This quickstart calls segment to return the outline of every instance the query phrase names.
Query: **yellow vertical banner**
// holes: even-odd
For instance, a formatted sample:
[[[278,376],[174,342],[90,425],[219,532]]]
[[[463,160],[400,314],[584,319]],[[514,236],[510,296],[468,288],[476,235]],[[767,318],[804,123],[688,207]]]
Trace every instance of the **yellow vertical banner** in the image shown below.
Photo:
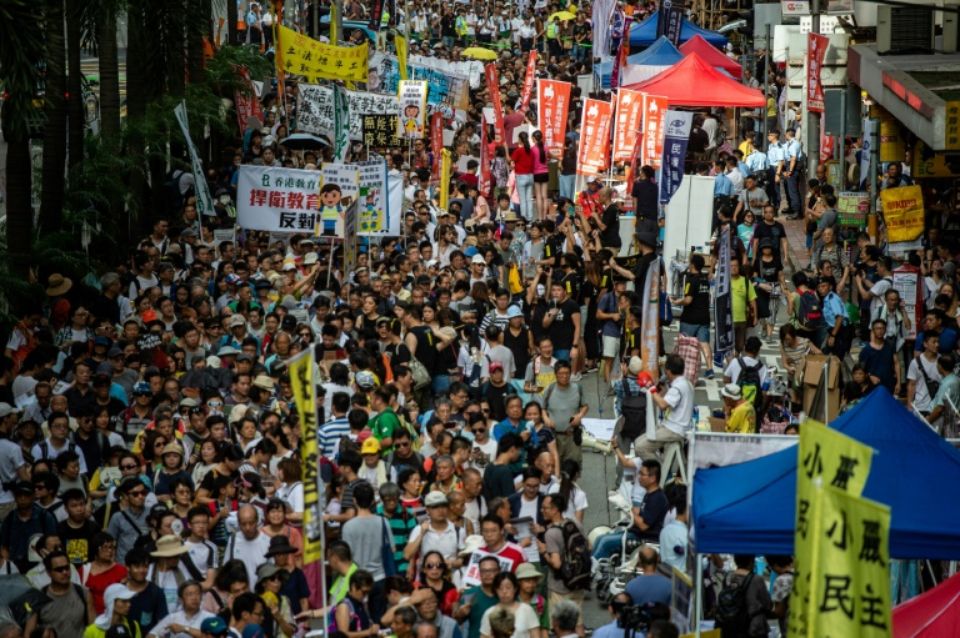
[[[449,149],[442,149],[441,154],[440,189],[440,209],[444,211],[448,210],[452,157]]]
[[[820,511],[812,530],[813,570],[808,593],[811,609],[809,635],[824,638],[838,637],[887,638],[891,637],[891,593],[889,567],[890,508],[835,487],[827,485],[816,489],[819,493]]]
[[[408,67],[408,45],[406,37],[398,34],[394,36],[396,50],[398,59],[398,68],[400,80],[408,80]]]
[[[862,494],[870,469],[874,449],[808,418],[801,426],[797,466],[797,492],[794,563],[795,568],[794,583],[790,601],[788,631],[788,638],[824,638],[813,633],[812,615],[815,607],[809,591],[810,579],[817,578],[816,567],[813,563],[813,531],[821,510],[818,486],[828,485],[856,496]]]
[[[336,3],[331,1],[329,8],[330,27],[329,32],[329,42],[335,45],[339,43],[339,37],[340,35],[337,30],[337,20]]]
[[[319,493],[319,467],[317,401],[316,384],[314,378],[314,348],[309,348],[288,362],[288,369],[301,430],[301,462],[303,471],[304,501],[303,533],[304,541],[304,565],[323,560],[323,524]]]

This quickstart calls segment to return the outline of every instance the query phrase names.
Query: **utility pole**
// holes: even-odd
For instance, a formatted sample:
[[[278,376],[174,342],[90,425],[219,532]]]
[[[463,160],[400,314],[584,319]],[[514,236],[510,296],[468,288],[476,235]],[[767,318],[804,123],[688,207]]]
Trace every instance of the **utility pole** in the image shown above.
[[[821,114],[812,112],[807,107],[807,125],[806,136],[807,142],[805,147],[807,162],[807,171],[815,173],[820,161],[820,136]],[[811,12],[811,33],[820,34],[820,22],[821,0],[810,0]],[[809,104],[809,83],[804,81],[804,90]],[[818,73],[822,75],[822,69],[818,69]],[[800,184],[801,191],[804,184]]]
[[[331,43],[335,45],[347,40],[343,31],[343,0],[333,0],[333,5],[335,9],[335,13],[334,20],[335,24],[331,24],[331,28],[336,28],[337,41]]]
[[[763,147],[767,149],[769,145],[767,138],[769,131],[769,127],[767,113],[767,101],[769,98],[769,76],[771,49],[771,26],[768,22],[765,26],[765,44],[764,71],[763,86],[764,104],[761,110],[762,134],[762,138],[757,145],[757,148]]]

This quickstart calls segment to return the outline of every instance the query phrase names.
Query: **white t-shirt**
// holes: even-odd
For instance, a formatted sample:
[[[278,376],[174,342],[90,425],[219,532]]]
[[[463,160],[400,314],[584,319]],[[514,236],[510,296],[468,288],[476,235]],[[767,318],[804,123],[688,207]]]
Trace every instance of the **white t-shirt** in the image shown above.
[[[662,425],[677,434],[684,435],[692,426],[692,420],[694,404],[694,389],[687,378],[681,375],[673,380],[663,398],[671,408],[665,415]]]
[[[26,464],[23,455],[21,447],[8,439],[0,439],[0,479],[4,483],[12,483],[18,479],[17,471]],[[5,504],[14,502],[13,492],[0,488],[0,504]]]
[[[264,555],[269,551],[270,537],[261,531],[254,540],[249,540],[239,530],[229,539],[223,563],[236,558],[245,564],[250,590],[253,591],[256,584],[256,571],[259,566],[269,561]]]
[[[527,603],[519,603],[513,613],[515,628],[511,638],[528,638],[529,632],[539,628],[539,620],[533,608]],[[492,636],[490,624],[490,614],[499,607],[499,604],[493,606],[484,613],[481,620],[480,634],[484,637],[488,637]]]
[[[870,289],[870,293],[872,294],[870,309],[871,317],[876,317],[879,309],[885,302],[884,297],[886,293],[892,286],[892,279],[888,277],[879,279]]]
[[[932,409],[933,395],[929,393],[924,375],[921,371],[919,366],[923,364],[923,370],[932,383],[941,381],[941,376],[937,367],[936,359],[932,362],[927,360],[925,356],[921,356],[912,360],[908,368],[907,379],[915,382],[915,393],[913,403],[914,408],[918,411],[925,412]]]
[[[447,560],[455,558],[460,548],[465,536],[463,528],[458,530],[456,526],[448,521],[445,530],[437,531],[431,525],[425,534],[420,547],[420,556],[424,556],[431,551],[437,551]],[[423,533],[423,527],[418,525],[411,533],[408,542],[412,542],[420,538]]]
[[[298,481],[292,484],[283,484],[277,489],[276,496],[290,505],[293,513],[303,513],[304,509],[304,490],[302,482]]]
[[[575,513],[588,509],[588,499],[584,490],[575,485],[564,513],[564,518],[575,519]],[[561,485],[557,482],[552,485],[548,489],[548,494],[558,493]]]
[[[730,383],[737,384],[741,371],[741,366],[738,357],[734,357],[728,365],[724,372],[724,376],[730,378]],[[747,355],[742,355],[743,362],[750,368],[761,362],[754,358]],[[762,384],[767,378],[769,371],[765,365],[762,365],[758,375]]]

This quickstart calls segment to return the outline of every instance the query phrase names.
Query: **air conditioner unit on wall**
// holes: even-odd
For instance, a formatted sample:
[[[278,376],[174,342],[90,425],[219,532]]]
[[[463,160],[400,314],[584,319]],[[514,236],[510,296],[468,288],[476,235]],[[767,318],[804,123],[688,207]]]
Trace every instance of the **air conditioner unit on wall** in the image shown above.
[[[915,7],[881,5],[877,6],[877,53],[882,54],[915,53],[932,52],[934,48],[934,10],[920,6]]]

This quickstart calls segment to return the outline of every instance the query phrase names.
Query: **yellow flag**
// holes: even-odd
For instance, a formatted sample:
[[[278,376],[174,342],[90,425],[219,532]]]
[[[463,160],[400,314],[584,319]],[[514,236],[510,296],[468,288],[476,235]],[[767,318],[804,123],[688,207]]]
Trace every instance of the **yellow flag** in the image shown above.
[[[279,31],[282,43],[282,72],[306,77],[308,82],[315,83],[322,79],[366,82],[368,73],[368,53],[369,45],[366,40],[361,46],[339,46],[319,42],[280,24]]]
[[[820,638],[889,638],[891,634],[891,599],[889,565],[890,508],[886,506],[830,486],[819,487],[821,512],[813,527],[814,568],[809,587],[809,596],[811,608],[810,635]]]
[[[911,242],[919,239],[923,233],[925,216],[925,211],[922,191],[920,186],[913,185],[886,189],[880,192],[880,197],[884,220],[887,230],[888,238],[891,243]]]
[[[313,347],[308,349],[288,362],[288,368],[301,431],[300,443],[301,447],[301,462],[303,470],[304,504],[303,530],[304,546],[304,565],[323,560],[323,525],[319,494],[319,464],[316,384],[314,380],[314,370],[315,364]]]
[[[815,637],[810,619],[812,607],[807,583],[815,576],[811,568],[813,555],[812,540],[812,528],[819,515],[820,507],[818,485],[828,485],[856,496],[861,495],[870,471],[873,449],[816,421],[808,419],[801,425],[797,467],[797,493],[794,564],[795,568],[794,585],[790,601],[788,628],[788,638]]]
[[[408,43],[405,36],[397,34],[395,36],[395,45],[397,53],[399,76],[401,80],[407,80]]]
[[[446,211],[448,207],[452,157],[449,149],[442,149],[441,153],[440,192],[440,209]]]

